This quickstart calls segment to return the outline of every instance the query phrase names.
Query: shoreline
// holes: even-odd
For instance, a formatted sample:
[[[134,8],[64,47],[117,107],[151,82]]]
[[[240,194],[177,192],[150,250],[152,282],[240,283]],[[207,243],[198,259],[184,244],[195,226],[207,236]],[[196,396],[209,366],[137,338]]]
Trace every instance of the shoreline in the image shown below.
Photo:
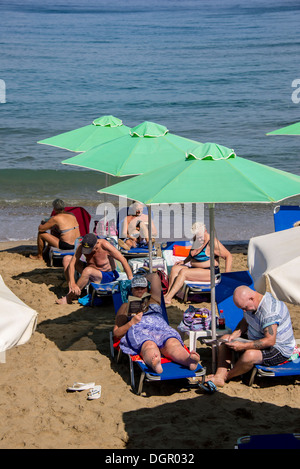
[[[118,364],[111,360],[109,334],[114,324],[115,313],[111,299],[105,300],[102,306],[93,308],[80,305],[76,302],[71,305],[55,305],[55,298],[66,292],[66,284],[61,267],[48,268],[43,261],[31,261],[27,255],[35,249],[35,241],[22,243],[16,242],[0,243],[0,272],[6,285],[23,301],[38,312],[38,326],[30,340],[26,344],[7,351],[5,364],[0,364],[1,449],[102,449],[129,450],[142,449],[165,450],[232,449],[239,437],[248,434],[260,434],[271,433],[289,433],[297,430],[300,415],[299,392],[299,380],[283,379],[277,380],[261,378],[250,388],[239,378],[230,382],[213,395],[203,394],[200,389],[186,389],[185,382],[169,381],[145,384],[143,394],[139,397],[131,392],[128,361],[126,357]],[[102,385],[102,397],[94,401],[87,401],[87,392],[68,393],[66,388],[76,382],[92,382]],[[232,249],[233,257],[233,270],[245,270],[247,266],[247,254],[244,246],[234,245]],[[171,326],[177,327],[187,306],[177,299],[167,309]],[[197,350],[200,354],[201,362],[207,369],[207,375],[211,372],[211,350],[197,341]],[[294,306],[290,309],[296,338],[300,336],[300,306]]]

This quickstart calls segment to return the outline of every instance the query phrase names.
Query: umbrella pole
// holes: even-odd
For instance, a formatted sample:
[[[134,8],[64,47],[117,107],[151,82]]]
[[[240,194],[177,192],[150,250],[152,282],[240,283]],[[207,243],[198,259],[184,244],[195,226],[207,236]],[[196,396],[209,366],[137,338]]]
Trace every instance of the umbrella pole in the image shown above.
[[[149,239],[148,243],[149,257],[149,271],[151,274],[153,270],[152,265],[152,226],[152,222],[151,205],[149,205],[147,206],[148,212],[148,233]]]
[[[215,274],[214,251],[215,247],[214,244],[215,238],[214,233],[215,229],[214,228],[214,210],[215,204],[209,204],[209,209],[210,231],[210,266],[211,300],[211,323],[212,339],[215,340],[216,338],[216,316],[215,295]],[[214,343],[212,346],[212,372],[215,373],[216,371],[217,346]]]

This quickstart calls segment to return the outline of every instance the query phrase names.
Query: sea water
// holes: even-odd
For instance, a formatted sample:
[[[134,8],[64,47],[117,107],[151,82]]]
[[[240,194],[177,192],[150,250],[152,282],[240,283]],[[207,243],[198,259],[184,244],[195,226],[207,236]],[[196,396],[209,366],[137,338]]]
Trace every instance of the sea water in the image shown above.
[[[1,28],[0,33],[0,175],[0,240],[34,239],[39,221],[51,212],[51,201],[61,197],[67,204],[84,206],[95,220],[97,206],[105,200],[97,191],[106,185],[105,174],[60,164],[73,154],[65,150],[37,144],[39,140],[86,125],[102,115],[114,115],[131,127],[147,120],[163,124],[173,133],[202,142],[215,142],[234,149],[238,156],[300,175],[300,136],[266,136],[267,132],[300,120],[300,106],[297,89],[300,81],[299,52],[300,3],[292,0],[138,0],[116,0],[112,2],[101,0],[23,0],[0,1]],[[216,205],[215,222],[218,236],[224,240],[244,240],[273,230],[273,205]],[[174,218],[164,221],[173,227],[181,221]],[[293,198],[283,203],[299,203],[299,198]],[[109,183],[119,182],[113,176]]]

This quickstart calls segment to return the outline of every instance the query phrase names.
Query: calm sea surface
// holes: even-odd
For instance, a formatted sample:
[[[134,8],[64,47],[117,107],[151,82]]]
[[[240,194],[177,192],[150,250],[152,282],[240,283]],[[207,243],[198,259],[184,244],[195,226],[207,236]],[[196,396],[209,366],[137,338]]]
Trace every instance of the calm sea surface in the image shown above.
[[[123,120],[124,125],[134,126],[146,120],[164,124],[171,132],[202,142],[212,141],[233,148],[239,156],[300,175],[300,137],[266,136],[267,132],[300,120],[300,103],[292,101],[293,81],[300,78],[299,62],[300,36],[300,2],[287,0],[224,0],[220,1],[182,0],[116,0],[109,2],[102,0],[23,0],[0,1],[0,78],[6,85],[6,102],[0,103],[0,240],[33,239],[41,217],[50,213],[52,200],[60,196],[68,205],[84,205],[95,219],[96,206],[104,200],[97,191],[105,186],[105,176],[100,173],[62,165],[61,161],[73,155],[68,151],[37,144],[38,140],[86,125],[102,115],[113,115]],[[273,206],[216,206],[217,235],[224,240],[247,239],[273,230]],[[299,203],[298,198],[284,203]]]

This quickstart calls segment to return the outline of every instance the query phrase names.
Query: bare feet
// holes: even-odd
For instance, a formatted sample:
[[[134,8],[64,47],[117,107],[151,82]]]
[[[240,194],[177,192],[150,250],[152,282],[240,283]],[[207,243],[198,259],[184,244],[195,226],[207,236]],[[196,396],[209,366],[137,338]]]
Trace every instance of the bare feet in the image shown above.
[[[72,300],[68,297],[68,294],[67,296],[60,298],[62,299],[58,299],[54,302],[57,304],[72,304]]]
[[[205,381],[212,381],[215,385],[219,387],[223,387],[225,384],[225,380],[221,377],[216,374],[214,376],[213,374],[211,375],[206,376]]]
[[[189,365],[188,365],[190,370],[192,371],[196,369],[198,364],[200,360],[200,356],[197,352],[193,351],[190,353],[189,360]]]
[[[163,371],[163,369],[161,365],[161,358],[160,354],[156,353],[155,353],[152,358],[151,365],[152,368],[156,373],[161,374]]]
[[[166,305],[171,305],[172,303],[172,301],[166,296],[168,295],[164,296],[164,301]]]
[[[29,255],[29,258],[32,260],[43,260],[43,256],[41,255]]]

